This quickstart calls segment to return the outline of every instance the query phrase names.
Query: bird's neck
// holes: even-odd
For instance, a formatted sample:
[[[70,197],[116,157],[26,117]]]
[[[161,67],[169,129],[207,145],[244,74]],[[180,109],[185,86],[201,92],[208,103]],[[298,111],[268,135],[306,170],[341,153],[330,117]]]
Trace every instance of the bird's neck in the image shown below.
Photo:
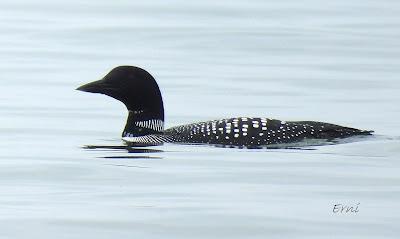
[[[159,112],[156,114],[144,111],[145,110],[138,110],[134,111],[129,109],[129,113],[126,125],[122,135],[122,137],[137,137],[152,134],[163,134],[164,126],[164,116],[163,112]]]

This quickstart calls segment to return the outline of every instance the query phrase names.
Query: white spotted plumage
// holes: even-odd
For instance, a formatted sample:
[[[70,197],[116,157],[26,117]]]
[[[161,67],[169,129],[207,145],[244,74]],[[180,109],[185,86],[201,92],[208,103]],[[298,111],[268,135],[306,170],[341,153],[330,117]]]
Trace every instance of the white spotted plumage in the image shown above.
[[[298,142],[307,138],[316,138],[339,137],[362,131],[356,131],[355,129],[343,127],[324,123],[303,121],[304,122],[286,122],[273,119],[261,118],[240,117],[235,118],[216,120],[184,125],[173,127],[163,131],[163,122],[155,120],[137,122],[138,127],[150,128],[161,133],[135,137],[131,137],[134,135],[127,134],[125,140],[132,143],[147,144],[161,144],[165,142],[198,143],[217,144],[221,145],[242,146],[256,147],[274,144],[284,144]],[[335,133],[331,136],[322,134],[317,136],[315,131],[324,132],[326,128],[335,130],[331,131],[326,131],[330,134]]]

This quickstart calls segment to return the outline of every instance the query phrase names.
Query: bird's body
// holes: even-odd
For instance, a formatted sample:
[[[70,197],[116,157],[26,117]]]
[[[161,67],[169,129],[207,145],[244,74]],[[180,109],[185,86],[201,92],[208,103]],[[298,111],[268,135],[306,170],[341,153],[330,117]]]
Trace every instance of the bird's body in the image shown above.
[[[175,143],[200,144],[207,144],[227,146],[261,147],[270,145],[287,144],[295,143],[309,139],[328,140],[359,135],[370,135],[372,131],[368,131],[315,121],[281,121],[276,119],[243,117],[215,120],[178,126],[164,130],[164,109],[161,94],[157,84],[152,76],[146,71],[140,68],[131,66],[121,66],[114,69],[101,80],[87,84],[77,89],[83,91],[106,94],[121,101],[127,106],[129,113],[126,125],[122,135],[124,141],[130,144],[147,145],[158,145],[166,142]]]
[[[157,145],[168,142],[169,143],[206,144],[232,146],[260,147],[279,144],[291,144],[300,142],[306,139],[316,139],[329,140],[357,135],[369,135],[371,131],[365,131],[326,123],[309,121],[286,122],[274,119],[262,118],[241,117],[237,118],[222,119],[177,126],[157,132],[142,136],[134,136],[126,133],[123,138],[126,142],[134,144],[142,144]]]

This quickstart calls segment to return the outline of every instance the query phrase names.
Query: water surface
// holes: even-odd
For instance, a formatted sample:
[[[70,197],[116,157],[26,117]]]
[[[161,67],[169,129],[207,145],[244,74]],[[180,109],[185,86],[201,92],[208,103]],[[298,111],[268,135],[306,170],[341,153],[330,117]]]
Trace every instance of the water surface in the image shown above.
[[[280,1],[154,1],[150,2],[132,1],[15,1],[3,0],[0,4],[0,109],[0,238],[283,238],[397,238],[399,234],[400,164],[400,130],[398,126],[400,94],[400,1]],[[170,144],[152,148],[163,152],[131,153],[121,150],[84,150],[83,145],[121,145],[120,136],[127,113],[121,103],[101,95],[87,94],[73,90],[81,84],[98,79],[114,67],[123,64],[138,65],[152,73],[163,91],[167,127],[198,121],[238,116],[256,116],[292,120],[315,120],[375,130],[378,138],[333,146],[316,147],[312,150],[246,150]],[[335,204],[355,205],[359,203],[359,213],[340,214],[331,212]]]

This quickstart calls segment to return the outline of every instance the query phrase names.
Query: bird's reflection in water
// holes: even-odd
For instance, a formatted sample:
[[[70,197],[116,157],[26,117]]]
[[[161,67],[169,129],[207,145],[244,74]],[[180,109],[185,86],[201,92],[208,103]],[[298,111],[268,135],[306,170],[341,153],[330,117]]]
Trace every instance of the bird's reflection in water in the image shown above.
[[[321,146],[342,144],[361,141],[378,137],[376,136],[355,136],[350,138],[342,139],[332,139],[328,140],[324,139],[306,139],[296,143],[284,144],[269,145],[256,147],[252,146],[245,146],[223,145],[208,145],[211,146],[223,148],[234,148],[243,149],[258,150],[262,149],[267,150],[278,150],[283,149],[307,151],[312,150],[317,150],[316,146]],[[98,150],[123,152],[127,152],[129,155],[115,155],[101,157],[101,158],[112,159],[163,159],[159,155],[155,156],[147,155],[154,153],[164,153],[164,151],[159,149],[148,148],[156,145],[129,144],[131,145],[89,145],[83,146],[84,149],[91,150]],[[185,145],[204,145],[202,144],[182,144]]]
[[[82,149],[93,150],[101,150],[110,151],[108,150],[123,151],[127,152],[130,154],[136,154],[134,155],[127,155],[107,156],[101,157],[99,158],[114,159],[161,159],[163,158],[158,156],[140,155],[136,155],[139,154],[158,153],[162,153],[165,151],[161,150],[149,148],[146,148],[146,146],[135,145],[135,147],[128,145],[87,145],[82,147],[84,148]]]

